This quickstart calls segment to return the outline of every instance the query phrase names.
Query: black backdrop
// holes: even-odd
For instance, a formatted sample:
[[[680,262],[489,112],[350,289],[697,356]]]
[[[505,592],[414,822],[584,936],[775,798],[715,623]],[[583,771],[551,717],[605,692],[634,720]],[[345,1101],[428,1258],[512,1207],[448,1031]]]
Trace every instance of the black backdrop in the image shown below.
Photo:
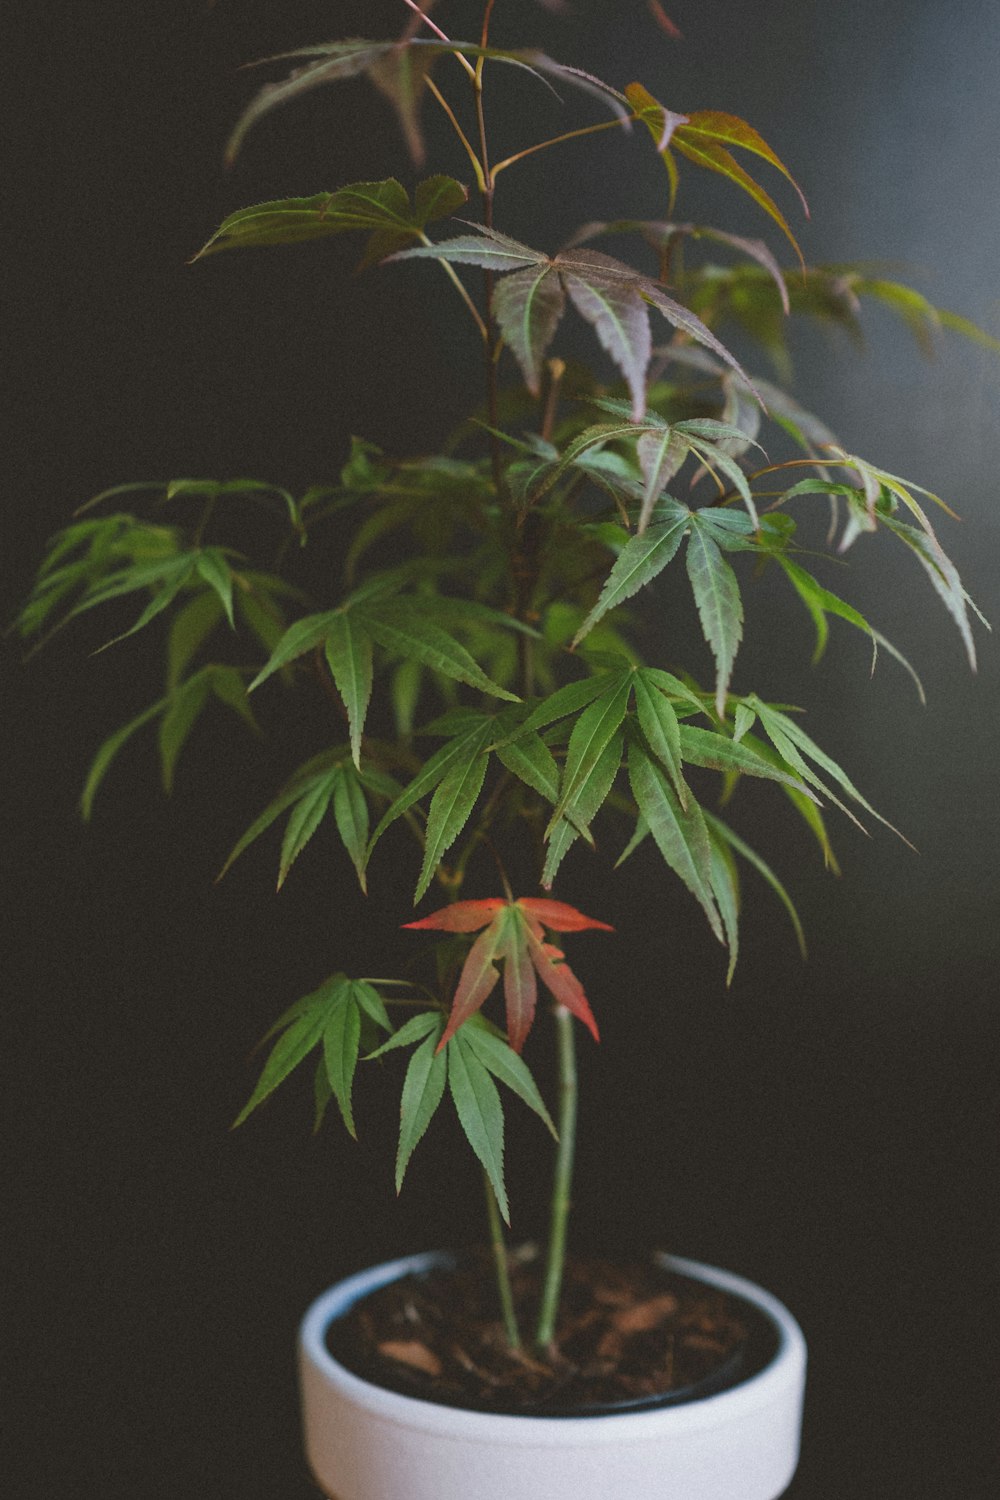
[[[336,966],[350,971],[399,970],[418,940],[396,933],[406,900],[367,906],[319,840],[278,899],[271,892],[273,848],[212,887],[220,857],[287,771],[289,733],[255,745],[223,729],[203,731],[168,802],[157,794],[152,748],[135,745],[85,831],[74,816],[79,783],[96,742],[154,695],[155,654],[140,639],[93,659],[99,624],[23,667],[11,643],[3,652],[5,1087],[12,1196],[9,1241],[19,1497],[305,1497],[313,1493],[298,1453],[292,1351],[296,1317],[316,1290],[363,1262],[479,1234],[475,1173],[445,1125],[423,1143],[399,1204],[391,1194],[389,1096],[361,1102],[362,1144],[308,1134],[308,1102],[292,1088],[244,1132],[226,1133],[253,1077],[249,1049],[277,1011]],[[564,896],[615,921],[619,939],[583,938],[575,950],[601,1015],[605,1044],[586,1053],[577,1225],[590,1238],[623,1233],[742,1270],[775,1289],[801,1317],[813,1354],[804,1456],[792,1496],[988,1499],[1000,1483],[995,1426],[997,1026],[997,651],[988,641],[974,682],[943,612],[905,561],[871,550],[841,584],[919,664],[930,692],[926,711],[890,663],[869,682],[865,650],[842,638],[815,672],[791,601],[775,597],[736,682],[811,702],[811,726],[922,852],[837,829],[845,879],[835,882],[763,798],[746,816],[799,894],[812,949],[805,967],[768,896],[749,888],[744,955],[731,993],[696,913],[649,868],[644,898],[626,902],[585,857],[568,868]],[[446,430],[475,368],[428,267],[340,282],[350,254],[337,245],[184,264],[225,212],[244,203],[403,169],[388,114],[355,86],[315,96],[260,127],[231,176],[217,167],[220,143],[253,82],[236,64],[304,41],[392,27],[396,4],[181,0],[162,8],[78,0],[8,14],[3,35],[6,104],[4,613],[23,595],[44,539],[89,494],[125,478],[252,473],[298,486],[336,473],[351,432],[417,450]],[[580,27],[521,0],[500,0],[497,36],[531,36],[622,84],[637,75],[678,107],[727,107],[751,119],[796,168],[813,202],[807,258],[891,257],[933,297],[999,330],[996,300],[1000,214],[995,144],[1000,17],[976,0],[822,4],[675,0],[686,41],[668,43],[638,1],[577,4]],[[996,485],[1000,364],[952,340],[924,364],[890,320],[875,316],[860,364],[835,338],[801,342],[797,391],[860,451],[949,495],[964,518],[947,539],[985,612],[998,617]],[[663,180],[650,153],[604,138],[531,168],[506,226],[549,246],[582,217],[663,213]],[[511,1113],[511,1181],[520,1230],[537,1230],[544,1184],[531,1175],[538,1137]],[[499,130],[515,143],[562,118],[515,81]],[[767,232],[729,193],[690,183],[683,211]]]

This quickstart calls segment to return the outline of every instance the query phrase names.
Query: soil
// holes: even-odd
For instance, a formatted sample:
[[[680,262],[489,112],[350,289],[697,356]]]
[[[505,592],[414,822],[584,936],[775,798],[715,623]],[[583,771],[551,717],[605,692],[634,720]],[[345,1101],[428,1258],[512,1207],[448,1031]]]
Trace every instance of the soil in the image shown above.
[[[490,1256],[471,1254],[389,1284],[366,1297],[330,1326],[326,1340],[331,1353],[352,1372],[376,1384],[424,1400],[476,1410],[543,1416],[590,1416],[696,1399],[738,1383],[764,1366],[774,1354],[775,1334],[768,1320],[742,1299],[666,1269],[650,1258],[625,1262],[589,1257],[568,1262],[554,1346],[540,1355],[528,1342],[540,1294],[542,1269],[539,1257],[528,1250],[511,1257],[511,1281],[525,1347],[513,1351],[505,1340]]]

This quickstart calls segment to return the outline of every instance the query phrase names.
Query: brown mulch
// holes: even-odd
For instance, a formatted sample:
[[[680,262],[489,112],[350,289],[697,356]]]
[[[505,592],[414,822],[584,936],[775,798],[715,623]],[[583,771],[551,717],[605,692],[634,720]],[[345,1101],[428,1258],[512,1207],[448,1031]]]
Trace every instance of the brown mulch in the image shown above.
[[[756,1310],[731,1295],[663,1268],[651,1260],[618,1262],[597,1258],[575,1258],[568,1263],[554,1345],[543,1353],[531,1348],[530,1335],[540,1295],[541,1263],[529,1250],[511,1258],[511,1278],[524,1344],[518,1351],[507,1345],[489,1256],[467,1256],[454,1265],[406,1277],[371,1294],[330,1327],[327,1341],[332,1353],[352,1371],[377,1384],[430,1401],[474,1409],[542,1415],[591,1414],[645,1404],[691,1399],[734,1383],[760,1366],[768,1332]]]

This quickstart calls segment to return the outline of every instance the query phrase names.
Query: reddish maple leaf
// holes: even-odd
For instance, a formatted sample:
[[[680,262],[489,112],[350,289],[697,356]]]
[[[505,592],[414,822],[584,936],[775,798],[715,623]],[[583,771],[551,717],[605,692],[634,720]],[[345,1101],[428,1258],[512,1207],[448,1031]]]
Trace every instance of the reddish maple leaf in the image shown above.
[[[433,929],[464,934],[484,929],[472,945],[460,975],[449,1018],[438,1048],[445,1046],[461,1025],[483,1005],[500,978],[498,963],[503,964],[508,1039],[513,1050],[520,1052],[532,1025],[537,999],[538,976],[560,1004],[577,1016],[599,1041],[598,1028],[580,981],[565,962],[563,952],[545,940],[545,931],[572,932],[588,929],[615,930],[610,925],[588,917],[566,903],[542,898],[522,898],[511,901],[494,898],[476,901],[459,901],[405,927],[412,929]]]
[[[649,8],[654,19],[668,35],[677,40],[682,39],[682,34],[679,28],[667,14],[659,0],[648,0]]]

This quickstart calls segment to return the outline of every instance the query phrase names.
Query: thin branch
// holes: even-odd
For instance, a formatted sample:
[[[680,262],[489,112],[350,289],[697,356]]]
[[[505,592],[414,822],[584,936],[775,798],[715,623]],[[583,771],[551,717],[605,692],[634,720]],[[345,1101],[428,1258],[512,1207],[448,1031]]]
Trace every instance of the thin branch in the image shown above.
[[[621,128],[630,123],[634,116],[630,116],[626,119],[603,122],[568,132],[526,148],[498,163],[492,170],[492,178],[495,179],[501,172],[531,155],[570,140],[610,129]]]
[[[416,2],[416,0],[403,0],[409,9],[441,40],[446,44],[450,45],[451,40],[424,12]],[[462,54],[455,52],[455,56],[470,77],[475,78],[475,69]]]

